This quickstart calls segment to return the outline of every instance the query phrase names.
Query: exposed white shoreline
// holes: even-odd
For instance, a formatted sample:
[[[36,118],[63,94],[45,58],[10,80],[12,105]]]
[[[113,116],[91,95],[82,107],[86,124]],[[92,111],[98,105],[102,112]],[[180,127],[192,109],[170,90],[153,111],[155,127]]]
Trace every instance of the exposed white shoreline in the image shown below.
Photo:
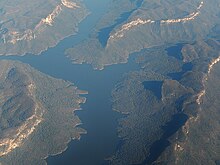
[[[116,32],[109,37],[109,41],[107,42],[110,42],[114,40],[119,38],[123,38],[125,34],[125,33],[134,28],[141,25],[152,24],[156,22],[157,21],[149,19],[145,20],[138,18],[139,19],[130,22],[123,25],[120,30]],[[191,13],[185,17],[184,18],[174,19],[160,20],[160,24],[162,25],[167,24],[181,23],[182,22],[184,23],[188,21],[194,20],[200,14],[200,10],[203,6],[204,4],[203,0],[197,8],[196,11]]]

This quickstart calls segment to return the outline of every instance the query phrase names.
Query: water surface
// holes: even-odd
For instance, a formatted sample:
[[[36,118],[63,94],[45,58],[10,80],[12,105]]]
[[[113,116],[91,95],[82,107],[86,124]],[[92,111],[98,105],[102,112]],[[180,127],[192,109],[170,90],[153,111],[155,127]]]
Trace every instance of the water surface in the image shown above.
[[[147,81],[143,82],[144,88],[147,90],[151,90],[149,91],[153,92],[154,95],[160,100],[162,97],[162,89],[163,81]]]
[[[82,111],[77,111],[76,113],[82,121],[83,123],[80,127],[86,129],[88,133],[82,136],[80,141],[75,140],[70,143],[68,149],[63,153],[59,155],[50,157],[47,159],[48,165],[58,165],[62,164],[69,165],[76,164],[74,165],[102,164],[106,163],[105,158],[112,155],[115,151],[120,141],[117,135],[117,119],[121,116],[112,110],[111,105],[111,92],[117,82],[122,79],[122,75],[127,72],[136,69],[137,66],[132,57],[127,64],[122,64],[110,66],[101,71],[96,71],[89,65],[85,64],[81,65],[73,64],[65,57],[64,52],[66,49],[81,42],[89,37],[96,23],[106,10],[111,0],[100,1],[98,0],[89,1],[91,0],[85,0],[87,6],[92,13],[79,25],[79,32],[77,35],[69,37],[60,42],[56,47],[49,49],[38,56],[29,54],[22,57],[16,56],[0,57],[0,59],[5,59],[18,60],[29,64],[38,70],[51,76],[73,82],[80,89],[86,90],[90,93],[86,96],[88,101],[82,105]]]
[[[183,113],[180,113],[173,115],[171,121],[167,122],[162,128],[164,132],[162,136],[159,140],[155,141],[150,148],[150,153],[148,157],[140,164],[142,165],[151,164],[158,159],[160,155],[164,152],[167,147],[171,145],[170,141],[169,143],[169,138],[173,135],[185,124],[188,119],[188,116]]]
[[[114,24],[110,26],[100,29],[100,31],[98,33],[98,37],[99,41],[104,48],[107,44],[107,42],[110,36],[110,34],[114,28],[115,28],[119,25],[127,21],[130,16],[131,16],[133,12],[137,10],[142,5],[143,1],[144,0],[131,0],[129,1],[134,2],[136,1],[136,8],[130,11],[122,13],[119,18],[116,19]]]
[[[62,164],[69,165],[75,164],[76,165],[93,165],[106,164],[105,159],[116,151],[117,147],[120,143],[120,140],[117,135],[117,128],[118,124],[117,119],[122,117],[116,111],[112,111],[111,104],[111,92],[117,82],[121,80],[124,73],[138,69],[137,65],[134,61],[134,56],[132,56],[127,64],[120,64],[107,67],[101,71],[96,71],[89,65],[85,64],[81,65],[73,64],[65,57],[64,52],[67,49],[87,39],[92,32],[95,25],[105,12],[111,0],[99,1],[101,0],[85,0],[86,5],[92,13],[79,25],[79,32],[77,35],[69,37],[60,42],[56,47],[49,49],[38,56],[29,54],[23,57],[14,56],[6,57],[0,57],[0,59],[7,59],[18,60],[29,64],[33,67],[40,71],[56,78],[60,78],[74,83],[78,87],[89,92],[86,103],[82,105],[82,111],[77,111],[76,113],[82,121],[84,123],[80,126],[87,130],[87,134],[81,137],[80,141],[73,141],[68,145],[68,149],[60,155],[49,157],[47,161],[49,165],[58,165]],[[179,116],[174,116],[171,122],[164,127],[164,136],[152,146],[151,154],[145,162],[151,162],[158,157],[158,156],[169,144],[167,140],[185,121],[186,117],[181,115]],[[110,33],[117,25],[127,20],[130,15],[133,11],[124,13],[120,18],[118,18],[113,26],[102,29],[99,34],[101,43],[105,44]],[[161,82],[156,83],[154,82],[149,82],[144,85],[147,89],[152,90],[158,98],[161,98]],[[175,52],[179,49],[170,49],[169,51]],[[141,6],[141,0],[136,4]],[[187,65],[183,71],[188,69]]]

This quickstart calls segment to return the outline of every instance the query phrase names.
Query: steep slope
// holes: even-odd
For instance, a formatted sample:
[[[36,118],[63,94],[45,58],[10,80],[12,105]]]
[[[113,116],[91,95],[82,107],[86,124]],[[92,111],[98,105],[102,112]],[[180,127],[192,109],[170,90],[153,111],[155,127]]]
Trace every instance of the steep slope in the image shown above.
[[[82,2],[77,0],[76,1],[68,0],[53,0],[49,1],[43,0],[36,1],[32,0],[26,1],[25,0],[19,1],[17,0],[12,2],[11,1],[4,0],[0,2],[1,9],[0,7],[0,55],[22,55],[28,53],[39,54],[43,51],[50,47],[54,46],[61,40],[68,36],[75,34],[77,31],[78,24],[89,14]]]
[[[212,68],[218,64],[220,53],[220,43],[213,40],[199,41],[193,44],[179,45],[180,49],[174,52],[183,58],[172,56],[173,51],[160,47],[149,50],[142,51],[136,60],[143,68],[139,71],[133,72],[126,75],[123,81],[116,86],[112,93],[113,101],[113,110],[117,111],[125,115],[119,121],[119,125],[118,132],[122,142],[117,151],[109,160],[111,164],[213,164],[219,161],[220,149],[219,151],[218,126],[218,101],[214,99],[218,94],[218,76],[212,75]],[[214,105],[210,102],[213,98]]]
[[[123,17],[126,19],[115,26],[110,26],[106,22],[106,28],[110,28],[110,34],[106,37],[108,41],[99,40],[99,35],[94,35],[86,41],[66,51],[68,57],[75,63],[83,63],[83,62],[92,64],[95,69],[103,69],[104,66],[113,64],[126,62],[130,54],[137,52],[145,48],[150,48],[155,46],[162,45],[169,43],[174,43],[172,44],[183,42],[194,41],[201,38],[206,39],[218,24],[219,20],[219,12],[218,8],[219,4],[219,0],[204,1],[198,0],[176,1],[153,1],[145,0],[141,2],[139,7],[130,9],[130,13],[126,11],[124,16],[122,13],[119,18],[115,17],[115,22]],[[127,5],[132,2],[127,0]],[[100,28],[95,31],[100,32]],[[131,14],[127,17],[126,13]],[[116,3],[121,4],[119,2],[115,1]],[[139,1],[132,1],[134,3]],[[108,19],[107,15],[105,19]],[[107,42],[103,44],[104,41]]]
[[[80,109],[80,104],[85,102],[85,98],[80,97],[79,95],[85,93],[85,92],[79,90],[70,83],[60,80],[55,79],[35,70],[28,65],[18,62],[2,60],[4,61],[0,61],[0,83],[1,89],[0,104],[0,121],[1,125],[0,130],[0,164],[5,165],[15,164],[19,165],[38,164],[46,164],[44,160],[48,155],[60,153],[66,149],[68,142],[72,139],[80,139],[80,134],[85,133],[85,130],[77,127],[81,122],[77,116],[72,112]]]
[[[172,140],[172,145],[165,150],[165,151],[155,163],[156,164],[205,164],[212,164],[214,165],[219,164],[220,160],[220,145],[219,136],[220,132],[219,127],[220,126],[219,121],[220,112],[219,109],[219,100],[218,100],[220,92],[219,87],[219,77],[220,63],[219,65],[220,57],[220,44],[217,45],[211,41],[212,48],[208,47],[204,49],[199,48],[197,44],[191,47],[190,51],[199,53],[198,56],[200,56],[199,54],[205,55],[211,57],[211,54],[216,53],[215,58],[212,59],[208,66],[207,70],[203,76],[202,81],[202,85],[203,87],[198,94],[196,102],[199,106],[196,115],[192,115],[188,110],[187,113],[190,117],[182,129],[178,131]],[[213,47],[218,49],[218,52],[213,51]],[[199,64],[200,66],[203,64]]]

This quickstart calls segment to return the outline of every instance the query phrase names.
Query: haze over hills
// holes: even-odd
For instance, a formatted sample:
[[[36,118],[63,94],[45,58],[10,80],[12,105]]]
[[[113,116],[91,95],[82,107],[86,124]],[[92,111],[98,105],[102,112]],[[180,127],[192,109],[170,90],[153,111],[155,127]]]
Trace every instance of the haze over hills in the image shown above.
[[[48,47],[53,47],[61,40],[68,36],[75,34],[77,32],[78,24],[89,14],[85,6],[81,1],[75,0],[53,0],[49,1],[45,0],[40,0],[36,1],[32,0],[24,0],[20,1],[16,0],[10,1],[4,0],[0,2],[0,43],[0,55],[23,55],[27,53],[38,54],[48,49]]]
[[[128,1],[124,4],[115,0],[113,6],[122,6],[122,10],[119,11],[117,7],[110,9],[112,11],[103,16],[103,17],[97,25],[94,35],[91,38],[72,48],[67,50],[67,56],[75,63],[87,63],[92,64],[95,69],[103,69],[104,66],[113,64],[126,62],[130,54],[137,52],[143,49],[165,44],[170,43],[176,43],[194,41],[202,38],[206,39],[209,35],[218,24],[219,20],[219,0],[204,1],[198,0],[176,1],[158,1],[156,2],[152,1],[145,0],[141,1]],[[103,37],[98,35],[104,30],[110,34]],[[108,21],[104,21],[105,17],[108,20],[115,20],[110,23]]]
[[[4,165],[13,164],[19,165],[28,164],[46,164],[45,159],[48,155],[52,155],[60,153],[66,149],[68,142],[72,139],[79,139],[81,134],[87,133],[82,128],[77,127],[81,122],[77,116],[72,112],[80,109],[80,104],[85,102],[85,98],[78,96],[81,94],[86,94],[86,92],[79,90],[74,86],[71,83],[56,79],[39,72],[29,66],[29,65],[18,62],[1,60],[0,65],[1,70],[0,75],[1,97],[1,106],[0,121],[1,125],[0,130],[0,164]]]

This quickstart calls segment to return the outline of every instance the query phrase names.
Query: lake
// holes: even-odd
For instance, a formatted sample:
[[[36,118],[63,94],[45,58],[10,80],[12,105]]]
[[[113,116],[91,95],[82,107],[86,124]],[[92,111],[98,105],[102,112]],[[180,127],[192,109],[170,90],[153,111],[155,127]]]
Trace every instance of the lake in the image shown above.
[[[77,111],[76,113],[83,123],[80,127],[84,128],[87,132],[87,134],[82,136],[79,141],[75,140],[70,142],[66,151],[59,155],[48,157],[47,161],[49,165],[58,165],[62,164],[69,165],[85,165],[94,164],[96,165],[108,163],[104,160],[116,152],[118,146],[123,142],[117,137],[117,121],[122,115],[112,110],[111,92],[115,85],[123,78],[123,74],[140,68],[134,61],[135,57],[134,55],[130,56],[128,63],[109,66],[101,71],[97,71],[87,64],[77,65],[79,64],[72,64],[68,58],[64,54],[65,50],[89,38],[92,33],[97,22],[103,15],[110,4],[110,0],[101,1],[99,0],[85,0],[86,5],[91,12],[91,13],[85,20],[80,23],[79,32],[75,35],[62,40],[56,47],[50,48],[39,56],[28,54],[22,57],[14,56],[4,57],[0,57],[0,59],[5,59],[18,60],[29,64],[38,70],[51,76],[72,82],[80,89],[88,91],[89,95],[84,95],[87,99],[86,103],[82,105],[82,111]],[[182,114],[178,114],[172,118],[171,122],[167,123],[166,127],[164,127],[164,133],[163,137],[152,145],[150,155],[143,163],[152,162],[160,155],[169,144],[167,139],[179,129],[186,122],[186,116]],[[100,31],[98,37],[104,47],[106,43],[109,35],[113,28],[126,21],[133,11],[122,14],[117,20],[115,24]],[[152,91],[160,100],[161,97],[161,90],[162,82],[149,81],[144,83],[145,88]],[[182,45],[178,45],[167,49],[169,55],[181,60],[182,57],[180,52]],[[168,75],[174,79],[179,80],[185,72],[191,69],[191,64],[187,64],[182,67],[182,72],[174,73]],[[141,0],[137,4],[138,7],[142,2]]]
[[[15,56],[1,57],[0,59],[5,59],[18,60],[29,64],[38,70],[51,76],[73,82],[78,88],[89,92],[89,94],[84,96],[87,98],[87,102],[82,107],[82,111],[78,111],[76,112],[83,124],[79,126],[87,130],[87,134],[82,136],[79,141],[75,140],[70,143],[68,149],[60,155],[53,156],[48,158],[47,161],[49,165],[58,165],[63,164],[68,165],[76,164],[76,165],[99,164],[105,164],[105,159],[116,151],[117,145],[121,142],[117,135],[117,120],[121,115],[111,110],[111,91],[117,83],[118,81],[122,79],[124,73],[138,68],[137,64],[134,61],[134,55],[127,64],[112,65],[101,71],[96,71],[89,65],[85,64],[81,65],[73,64],[64,56],[64,51],[72,46],[81,42],[89,37],[95,25],[106,10],[109,4],[110,0],[101,1],[97,0],[89,1],[91,0],[85,0],[86,5],[92,13],[81,23],[80,22],[79,31],[77,35],[69,37],[60,42],[56,47],[50,48],[39,56],[28,54],[22,57]]]

